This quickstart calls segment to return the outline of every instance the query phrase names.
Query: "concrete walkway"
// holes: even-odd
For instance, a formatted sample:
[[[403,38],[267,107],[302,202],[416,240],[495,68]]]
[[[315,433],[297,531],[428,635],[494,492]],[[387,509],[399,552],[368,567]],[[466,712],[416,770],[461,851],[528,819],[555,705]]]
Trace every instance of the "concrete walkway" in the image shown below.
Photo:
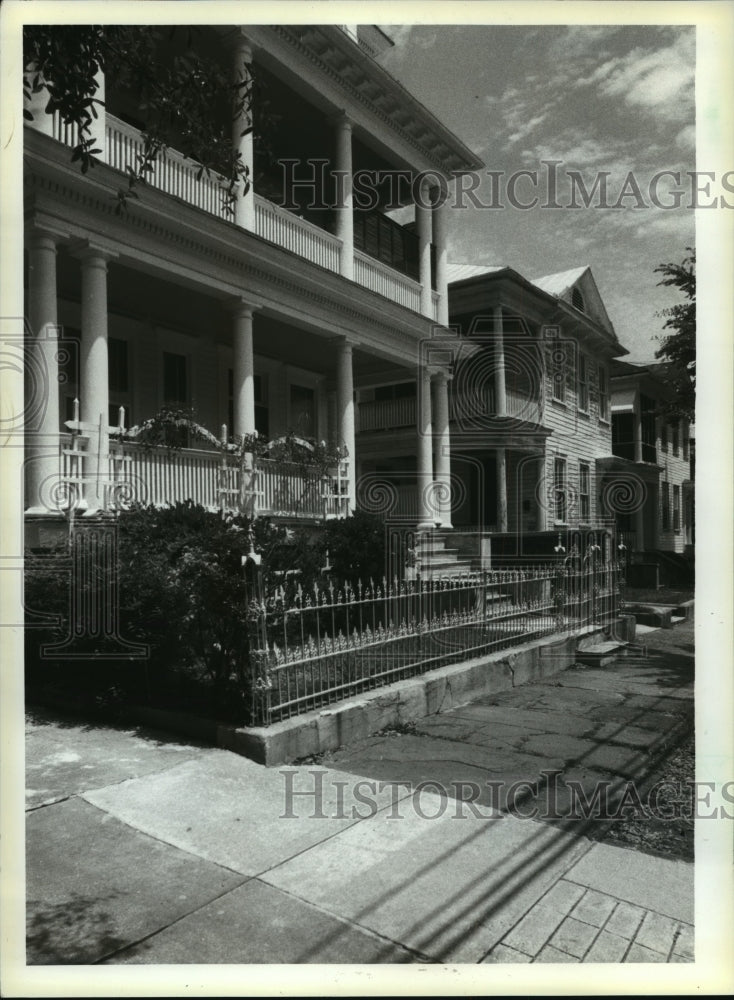
[[[414,732],[371,738],[316,763],[268,769],[242,757],[145,731],[86,726],[39,712],[30,713],[27,744],[28,798],[27,831],[28,963],[277,963],[688,962],[693,960],[693,866],[599,843],[603,823],[572,810],[568,781],[589,795],[604,780],[613,798],[631,778],[644,788],[645,771],[692,722],[692,623],[669,632],[648,634],[651,655],[621,661],[603,670],[575,670],[421,722]],[[548,769],[558,770],[553,818],[548,816]],[[507,793],[512,782],[523,779],[522,794]]]

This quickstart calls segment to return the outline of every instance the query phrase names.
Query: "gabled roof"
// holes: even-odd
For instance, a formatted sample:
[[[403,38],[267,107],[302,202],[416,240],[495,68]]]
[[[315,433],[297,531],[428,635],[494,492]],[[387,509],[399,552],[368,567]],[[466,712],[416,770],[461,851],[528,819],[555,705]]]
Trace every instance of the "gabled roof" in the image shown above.
[[[632,376],[648,376],[664,384],[666,377],[674,367],[671,363],[665,362],[656,362],[645,364],[636,364],[629,362],[625,362],[615,359],[612,363],[610,370],[610,374],[612,378],[616,378]]]
[[[449,284],[459,281],[466,280],[506,269],[506,265],[485,265],[465,263],[456,263],[450,262],[447,266],[447,279]]]
[[[619,342],[603,303],[589,265],[528,280],[513,268],[507,265],[492,265],[449,262],[447,266],[447,275],[449,287],[485,277],[494,281],[507,279],[547,300],[554,301],[569,318],[585,323],[588,329],[594,329],[613,345],[616,355],[629,353]],[[578,288],[583,300],[583,309],[574,302],[574,291]]]
[[[532,284],[579,312],[587,315],[608,331],[616,342],[616,334],[594,279],[589,264],[576,268],[531,279]],[[573,300],[573,294],[577,289],[581,294],[584,305],[580,310]]]
[[[531,282],[542,290],[557,297],[561,297],[572,288],[585,272],[590,269],[587,264],[584,266],[561,272],[555,273],[532,279]]]

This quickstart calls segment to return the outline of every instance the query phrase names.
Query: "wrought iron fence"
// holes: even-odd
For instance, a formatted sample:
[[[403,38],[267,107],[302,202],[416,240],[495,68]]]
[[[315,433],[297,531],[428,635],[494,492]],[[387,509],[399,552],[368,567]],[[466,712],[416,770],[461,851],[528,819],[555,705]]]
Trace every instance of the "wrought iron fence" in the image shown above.
[[[249,605],[253,702],[251,724],[265,725],[435,668],[556,633],[571,632],[587,626],[607,627],[618,612],[620,566],[616,561],[603,562],[592,552],[583,559],[570,557],[557,565],[473,573],[464,577],[425,581],[398,581],[339,588],[332,583],[316,585],[312,591],[279,589],[267,600],[253,599]]]

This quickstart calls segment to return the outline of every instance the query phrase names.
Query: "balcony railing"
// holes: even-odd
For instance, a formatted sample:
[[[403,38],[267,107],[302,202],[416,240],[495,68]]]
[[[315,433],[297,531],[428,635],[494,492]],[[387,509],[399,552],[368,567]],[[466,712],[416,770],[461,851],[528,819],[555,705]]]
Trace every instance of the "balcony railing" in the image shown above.
[[[356,250],[354,254],[354,278],[357,283],[403,306],[416,312],[420,312],[421,288],[420,284],[360,251]]]
[[[341,240],[317,226],[255,194],[255,234],[292,253],[335,273],[340,273]],[[227,210],[227,181],[215,172],[200,174],[199,165],[175,150],[169,148],[156,158],[146,181],[152,186],[224,220],[233,221],[233,214]],[[354,280],[364,287],[415,312],[420,312],[421,288],[419,283],[359,250],[354,251]],[[128,166],[135,166],[143,155],[144,143],[140,130],[107,113],[105,162],[124,173]],[[53,120],[53,137],[71,147],[76,143],[76,130],[63,124],[57,112]],[[437,320],[439,295],[432,291],[432,319]]]
[[[507,416],[517,419],[533,423],[541,423],[541,409],[539,399],[536,397],[510,387],[506,387],[506,402]]]
[[[415,427],[417,418],[415,397],[407,397],[398,399],[362,402],[359,406],[359,431],[390,430],[396,428],[410,426]]]
[[[293,253],[327,269],[338,273],[340,269],[341,240],[312,223],[256,195],[255,200],[255,231],[257,235]]]
[[[208,176],[204,173],[199,177],[199,165],[169,147],[165,152],[157,157],[147,181],[151,185],[198,208],[223,219],[232,219],[225,209],[227,184],[219,175],[212,173]],[[107,113],[106,120],[106,162],[116,169],[125,172],[128,165],[135,166],[142,157],[144,146],[143,138],[138,130]],[[56,118],[54,136],[65,142],[56,132]]]
[[[410,426],[415,427],[417,422],[417,404],[415,396],[399,399],[361,402],[359,406],[359,428],[361,432],[395,429]],[[476,393],[457,392],[451,391],[449,397],[449,411],[451,419],[466,424],[478,423],[496,413],[494,387],[491,382],[479,387]],[[540,406],[538,400],[512,389],[506,390],[507,416],[533,423],[540,423]]]

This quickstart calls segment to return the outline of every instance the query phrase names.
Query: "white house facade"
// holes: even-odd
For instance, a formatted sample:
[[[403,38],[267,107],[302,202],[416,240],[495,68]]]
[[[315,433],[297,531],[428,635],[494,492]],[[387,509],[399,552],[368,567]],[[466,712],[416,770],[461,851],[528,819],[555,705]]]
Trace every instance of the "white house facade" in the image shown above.
[[[445,206],[431,207],[431,191],[443,180],[480,167],[482,162],[381,67],[376,57],[389,40],[376,29],[278,25],[203,29],[205,44],[239,74],[256,73],[277,113],[270,160],[261,156],[250,135],[236,139],[254,182],[229,217],[223,209],[222,182],[216,177],[196,179],[197,165],[169,148],[139,199],[122,216],[114,213],[125,167],[142,147],[140,113],[133,94],[116,91],[114,80],[98,79],[106,110],[97,123],[99,162],[85,175],[70,160],[71,131],[45,113],[43,93],[34,96],[25,138],[26,287],[31,371],[44,373],[46,404],[29,424],[25,505],[28,518],[48,516],[72,499],[81,512],[91,513],[110,504],[122,482],[138,500],[161,503],[187,497],[211,507],[226,506],[238,486],[222,474],[222,455],[216,444],[255,433],[273,439],[288,432],[339,447],[342,460],[319,498],[292,509],[277,496],[282,471],[262,458],[254,498],[257,512],[317,517],[354,509],[360,458],[356,440],[356,393],[360,387],[403,378],[434,385],[425,402],[425,423],[433,425],[433,398],[439,415],[447,413],[447,366],[423,364],[420,345],[448,321]],[[119,430],[143,423],[163,407],[191,407],[216,443],[173,453],[144,451]],[[370,213],[354,211],[352,176],[359,170],[401,171],[413,180],[398,195],[402,207],[414,203],[412,224],[402,227],[386,213],[387,197]],[[427,483],[435,476],[431,447],[420,447],[420,428],[415,425],[413,452],[419,455],[418,475]]]
[[[328,25],[202,27],[199,44],[231,66],[234,77],[261,81],[250,113],[258,124],[257,94],[266,91],[271,119],[267,154],[237,120],[232,134],[253,181],[227,214],[221,176],[198,176],[198,165],[170,148],[160,157],[140,197],[124,213],[115,212],[126,169],[143,147],[144,110],[111,79],[97,78],[104,109],[95,126],[100,161],[84,175],[71,160],[72,131],[46,112],[43,91],[32,96],[25,136],[24,189],[29,383],[43,386],[43,404],[28,417],[25,506],[31,541],[33,526],[75,511],[84,517],[134,501],[162,504],[189,499],[207,506],[299,520],[348,516],[358,505],[423,533],[538,539],[615,523],[601,481],[613,454],[610,365],[626,351],[619,343],[589,267],[528,280],[511,268],[448,263],[446,237],[451,185],[483,162],[380,66],[379,55],[390,42],[377,28]],[[204,438],[179,437],[176,449],[142,447],[134,431],[163,410],[192,412]],[[332,456],[313,481],[296,461],[248,452],[241,442],[282,440],[288,436]],[[376,183],[377,201],[367,209],[359,199],[358,176],[402,177],[403,184]]]

